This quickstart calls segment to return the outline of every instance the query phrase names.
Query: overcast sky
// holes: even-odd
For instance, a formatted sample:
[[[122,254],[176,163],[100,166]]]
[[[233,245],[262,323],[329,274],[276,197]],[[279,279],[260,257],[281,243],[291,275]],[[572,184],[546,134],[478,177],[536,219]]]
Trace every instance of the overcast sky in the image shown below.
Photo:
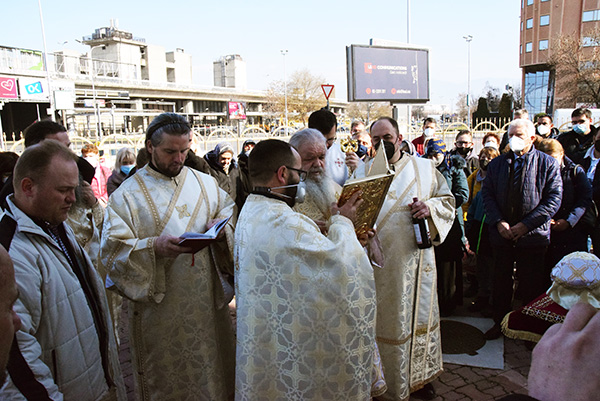
[[[105,0],[101,1],[41,0],[48,51],[57,51],[67,47],[85,53],[87,48],[74,40],[93,33],[96,28],[110,26],[110,19],[117,19],[119,28],[145,39],[147,43],[163,46],[167,52],[181,47],[192,56],[194,84],[212,86],[212,63],[223,55],[240,54],[247,64],[248,89],[265,90],[271,81],[283,79],[283,57],[279,51],[287,48],[286,65],[288,76],[294,71],[305,68],[336,87],[336,98],[346,100],[346,66],[345,47],[352,44],[368,44],[370,37],[400,42],[407,42],[407,0],[387,1],[330,1],[326,0],[282,1],[261,0],[247,1],[236,0],[224,1],[173,0],[169,2],[152,0]],[[467,44],[463,37],[471,34],[471,93],[474,99],[481,95],[487,82],[496,87],[504,88],[505,84],[520,85],[520,70],[518,65],[520,0],[412,0],[411,5],[411,44],[430,48],[430,87],[432,103],[454,106],[459,93],[467,90]],[[0,45],[39,50],[43,49],[38,0],[5,1],[0,28]]]

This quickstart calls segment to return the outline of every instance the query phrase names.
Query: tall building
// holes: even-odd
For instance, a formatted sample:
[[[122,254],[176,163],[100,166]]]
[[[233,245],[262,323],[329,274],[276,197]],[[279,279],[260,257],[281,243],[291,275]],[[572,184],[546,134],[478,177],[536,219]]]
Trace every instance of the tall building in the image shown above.
[[[522,82],[524,106],[532,114],[543,112],[551,114],[556,107],[575,108],[577,104],[571,104],[566,100],[565,91],[558,82],[554,69],[548,63],[549,55],[554,41],[561,35],[574,35],[586,44],[586,34],[592,29],[599,27],[600,15],[600,0],[521,0],[520,66],[522,70]]]
[[[245,90],[247,87],[246,68],[246,64],[242,59],[240,55],[228,55],[222,57],[213,63],[214,81],[214,86],[216,87],[235,88]]]

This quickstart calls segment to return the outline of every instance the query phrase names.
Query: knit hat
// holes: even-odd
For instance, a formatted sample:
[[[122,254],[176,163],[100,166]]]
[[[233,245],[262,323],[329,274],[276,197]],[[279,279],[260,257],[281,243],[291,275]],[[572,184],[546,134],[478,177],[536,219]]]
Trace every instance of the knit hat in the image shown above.
[[[446,149],[446,145],[444,141],[441,139],[430,139],[427,143],[426,148],[425,155],[428,156],[439,153],[445,153]]]

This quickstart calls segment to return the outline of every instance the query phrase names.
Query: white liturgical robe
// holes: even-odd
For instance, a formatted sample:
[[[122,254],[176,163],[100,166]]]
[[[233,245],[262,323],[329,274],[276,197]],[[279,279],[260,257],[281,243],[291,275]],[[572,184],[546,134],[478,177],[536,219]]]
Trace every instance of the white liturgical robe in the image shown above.
[[[253,194],[248,197],[239,217],[235,235],[234,257],[236,274],[237,335],[236,368],[236,400],[370,400],[375,328],[376,306],[373,270],[363,249],[357,239],[352,222],[341,215],[332,215],[327,237],[321,234],[317,225],[307,217],[294,211],[283,201]]]
[[[385,258],[385,268],[375,270],[375,277],[377,297],[377,342],[383,364],[388,391],[379,399],[394,400],[407,400],[410,394],[434,379],[442,370],[442,359],[434,248],[422,249],[417,248],[409,205],[415,196],[428,205],[431,215],[428,222],[432,239],[435,245],[442,243],[452,225],[455,213],[453,196],[443,176],[439,173],[430,160],[414,157],[405,153],[394,165],[395,177],[391,185],[377,220],[377,230]]]
[[[162,234],[179,236],[185,232],[205,232],[208,220],[232,216],[234,203],[212,177],[184,167],[178,176],[170,178],[147,166],[126,181],[111,195],[106,211],[102,236],[100,261],[109,272],[108,284],[113,284],[115,289],[129,300],[130,340],[137,396],[141,400],[226,400],[233,395],[235,347],[234,335],[228,309],[222,305],[223,290],[213,260],[226,261],[226,257],[216,254],[218,245],[224,245],[222,251],[229,256],[230,270],[232,262],[231,252],[224,242],[203,249],[195,254],[183,254],[175,258],[156,256],[153,245],[156,237]],[[231,226],[226,229],[232,237]]]

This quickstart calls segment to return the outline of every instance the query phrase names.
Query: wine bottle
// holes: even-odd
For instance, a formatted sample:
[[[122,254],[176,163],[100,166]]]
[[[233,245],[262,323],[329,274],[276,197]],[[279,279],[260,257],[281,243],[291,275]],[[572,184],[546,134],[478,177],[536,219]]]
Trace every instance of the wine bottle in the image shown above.
[[[418,218],[412,217],[413,228],[415,233],[416,241],[418,248],[423,249],[430,248],[432,245],[427,219],[425,218]],[[419,198],[413,198],[413,202],[417,202]]]

